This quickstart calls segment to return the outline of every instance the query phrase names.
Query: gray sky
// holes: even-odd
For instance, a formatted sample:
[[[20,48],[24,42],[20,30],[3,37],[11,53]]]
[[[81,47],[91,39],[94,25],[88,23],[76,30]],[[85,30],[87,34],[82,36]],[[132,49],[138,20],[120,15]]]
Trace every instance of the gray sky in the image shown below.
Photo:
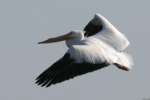
[[[149,0],[90,0],[92,1],[86,0],[1,0],[0,3],[0,100],[68,100],[141,100],[145,98],[150,98],[150,90],[149,86],[150,82],[149,73],[150,73],[149,60],[149,54],[150,48],[148,44],[150,43],[150,39],[149,21],[150,15],[149,11],[150,7],[149,4],[150,4]],[[109,20],[121,31],[128,37],[131,42],[131,45],[129,51],[133,54],[135,65],[132,71],[126,72],[119,70],[113,66],[91,73],[84,75],[62,83],[57,85],[54,85],[49,88],[43,88],[39,87],[34,84],[34,80],[42,71],[48,67],[55,61],[61,57],[65,53],[67,49],[63,42],[54,44],[46,45],[37,45],[37,41],[38,42],[47,38],[47,37],[59,35],[74,29],[82,29],[88,22],[92,18],[95,13],[100,13],[106,17]]]

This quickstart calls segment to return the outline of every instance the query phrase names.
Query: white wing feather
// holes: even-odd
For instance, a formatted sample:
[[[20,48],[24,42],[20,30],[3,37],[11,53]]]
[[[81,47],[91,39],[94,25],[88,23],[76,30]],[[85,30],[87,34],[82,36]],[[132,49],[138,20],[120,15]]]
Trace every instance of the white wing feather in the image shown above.
[[[95,14],[95,16],[93,22],[94,20],[97,25],[100,21],[103,25],[103,30],[98,33],[95,35],[94,36],[94,37],[99,39],[105,42],[116,49],[117,50],[121,51],[127,48],[130,43],[129,42],[125,35],[118,31],[106,18],[99,14]]]
[[[70,53],[71,57],[78,63],[86,62],[94,64],[102,63],[106,62],[110,64],[118,63],[119,64],[123,66],[125,66],[129,68],[127,69],[131,69],[132,64],[133,66],[133,61],[132,61],[130,56],[122,51],[127,48],[129,44],[129,42],[127,38],[112,25],[106,18],[99,14],[96,14],[93,20],[92,18],[92,21],[96,21],[93,23],[98,24],[103,23],[103,28],[100,32],[95,35],[86,38],[83,40],[77,42],[80,42],[73,45],[69,48],[68,53]]]
[[[81,45],[72,45],[71,49],[70,47],[68,51],[68,52],[71,56],[74,60],[75,58],[76,63],[79,63],[86,62],[94,64],[98,64],[106,62],[110,64],[119,63],[121,65],[128,67],[130,70],[132,65],[133,64],[131,59],[129,59],[129,55],[125,54],[127,53],[119,52],[104,42],[99,40],[99,39],[91,37],[89,38],[84,39],[86,40],[80,41],[82,42]]]

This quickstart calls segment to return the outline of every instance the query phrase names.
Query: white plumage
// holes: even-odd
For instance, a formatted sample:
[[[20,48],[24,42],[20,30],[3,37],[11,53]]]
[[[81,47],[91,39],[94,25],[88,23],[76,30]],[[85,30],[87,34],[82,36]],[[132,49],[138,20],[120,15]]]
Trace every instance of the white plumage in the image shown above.
[[[99,14],[95,14],[95,18],[93,19],[100,20],[103,25],[103,29],[94,36],[96,38],[98,38],[103,41],[115,48],[115,49],[120,51],[126,49],[130,43],[129,42],[125,35],[123,34],[114,27],[106,18]]]
[[[76,63],[88,62],[91,63],[95,64],[100,63],[106,62],[110,64],[118,63],[119,64],[123,66],[125,66],[129,68],[130,69],[133,64],[130,56],[129,55],[129,54],[122,52],[118,51],[112,46],[103,41],[103,40],[92,37],[88,37],[90,38],[84,38],[84,39],[73,44],[72,44],[71,48],[70,46],[68,52],[71,56],[71,58],[75,59]]]
[[[120,32],[105,18],[101,15],[100,14],[96,14],[93,20],[95,22],[93,23],[99,24],[96,22],[100,22],[101,21],[103,25],[103,29],[95,35],[92,36],[87,38],[88,37],[84,37],[84,31],[72,31],[72,34],[76,35],[76,36],[75,40],[71,39],[73,40],[66,41],[69,46],[69,50],[68,51],[72,58],[78,63],[87,62],[97,64],[95,63],[109,62],[107,63],[112,64],[117,63],[123,66],[125,66],[129,69],[131,69],[131,67],[133,64],[133,62],[131,56],[123,51],[124,50],[128,47],[129,43],[128,39]],[[78,36],[80,37],[77,37]]]
[[[84,31],[72,31],[68,33],[65,35],[54,38],[51,38],[41,42],[39,43],[49,43],[61,41],[65,40],[68,47],[69,48],[67,52],[64,56],[64,57],[59,60],[46,70],[36,79],[36,83],[42,86],[50,86],[51,84],[55,84],[66,80],[70,78],[72,78],[78,75],[84,74],[104,67],[110,65],[115,65],[120,69],[127,71],[129,71],[133,65],[133,62],[131,56],[125,52],[125,50],[128,46],[130,44],[127,38],[110,23],[106,18],[99,14],[95,14],[94,18],[88,23],[84,29]]]

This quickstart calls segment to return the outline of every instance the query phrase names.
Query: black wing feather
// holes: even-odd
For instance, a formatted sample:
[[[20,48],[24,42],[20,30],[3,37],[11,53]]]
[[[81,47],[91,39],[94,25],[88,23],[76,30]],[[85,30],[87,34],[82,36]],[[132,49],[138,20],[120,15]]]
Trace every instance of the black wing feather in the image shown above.
[[[43,86],[47,86],[46,85],[50,83],[48,82],[51,82],[54,77],[63,69],[64,69],[65,66],[73,61],[74,60],[70,59],[70,55],[69,54],[65,54],[61,59],[56,62],[50,67],[48,68],[36,78],[36,84]]]
[[[89,37],[90,36],[94,35],[99,32],[103,29],[103,27],[102,23],[99,23],[99,25],[97,25],[93,22],[93,18],[85,27],[84,29],[85,33],[85,36]]]
[[[65,54],[63,58],[59,60],[50,67],[47,69],[36,78],[36,84],[43,86],[49,87],[52,83],[53,84],[59,83],[74,77],[80,75],[100,69],[107,66],[109,64],[105,63],[99,64],[81,63],[74,63],[74,60],[70,58],[70,55],[69,54]]]
[[[85,74],[89,72],[96,71],[97,70],[105,67],[109,65],[107,63],[97,64],[83,63],[82,64],[72,63],[71,65],[65,66],[67,67],[63,69],[52,81],[50,85],[53,84],[59,83],[64,81],[75,77],[81,75]]]

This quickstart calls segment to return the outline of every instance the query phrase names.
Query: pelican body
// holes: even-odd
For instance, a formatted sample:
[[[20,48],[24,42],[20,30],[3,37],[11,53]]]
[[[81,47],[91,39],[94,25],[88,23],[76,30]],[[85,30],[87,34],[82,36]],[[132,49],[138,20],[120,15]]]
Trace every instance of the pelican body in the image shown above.
[[[131,59],[130,55],[125,52],[125,49],[128,47],[129,43],[128,39],[119,31],[103,16],[99,14],[95,14],[94,18],[86,25],[83,31],[77,30],[71,31],[68,33],[64,35],[53,38],[50,38],[44,41],[38,43],[40,44],[44,44],[62,41],[65,41],[68,48],[67,52],[65,54],[61,59],[57,61],[52,65],[48,68],[36,78],[36,83],[39,85],[48,87],[53,84],[59,83],[74,77],[80,75],[100,69],[106,67],[110,65],[115,65],[116,67],[125,71],[129,71],[133,65],[132,59]]]

